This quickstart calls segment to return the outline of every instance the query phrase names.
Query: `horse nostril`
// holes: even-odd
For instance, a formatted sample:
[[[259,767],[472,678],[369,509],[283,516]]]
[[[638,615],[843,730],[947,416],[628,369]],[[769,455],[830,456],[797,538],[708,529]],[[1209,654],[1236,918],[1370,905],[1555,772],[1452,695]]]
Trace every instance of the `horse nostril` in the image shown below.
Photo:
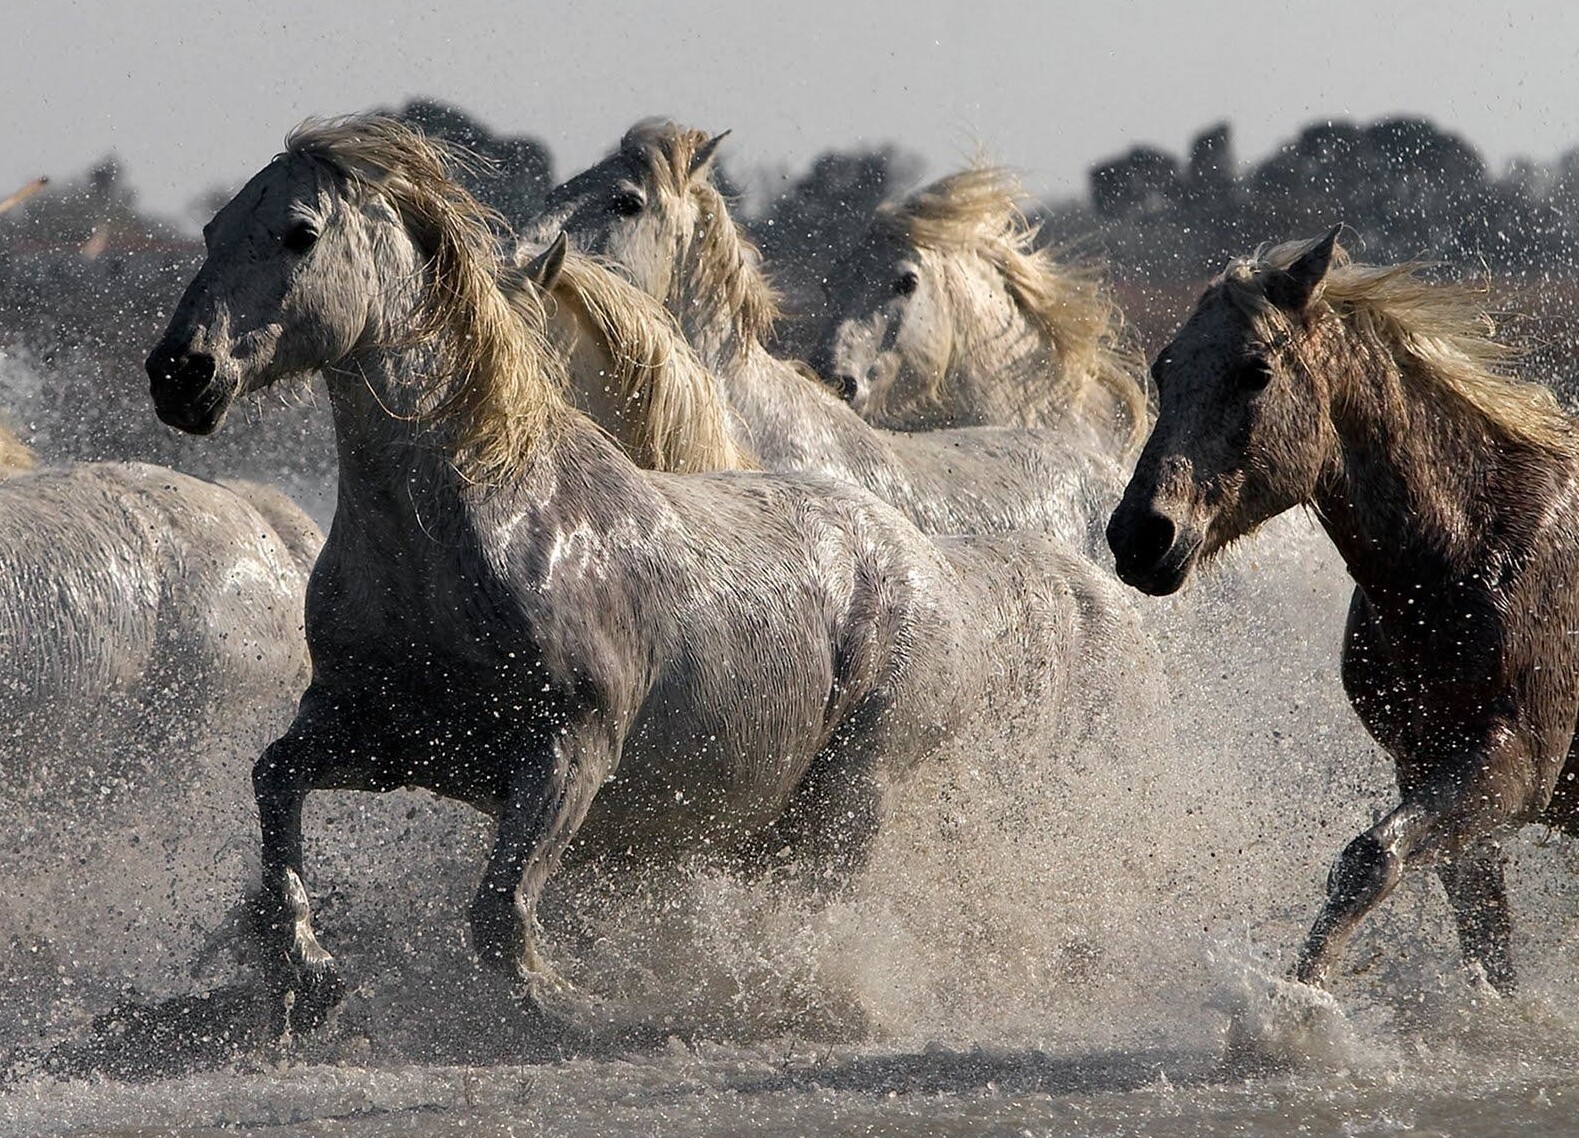
[[[1148,510],[1136,516],[1128,515],[1121,509],[1111,518],[1108,530],[1109,544],[1116,556],[1123,564],[1138,567],[1150,567],[1161,561],[1173,547],[1179,531],[1173,520],[1160,512]]]
[[[840,397],[848,403],[853,403],[859,393],[859,385],[857,380],[853,375],[846,373],[839,373],[832,376],[832,381]]]
[[[1143,517],[1136,525],[1136,544],[1141,550],[1150,554],[1153,561],[1161,560],[1174,545],[1177,535],[1177,527],[1171,519],[1159,512]]]
[[[169,385],[189,394],[204,390],[212,381],[216,371],[216,360],[211,354],[180,352],[170,348],[161,347],[155,349],[146,360],[145,367],[153,386]]]

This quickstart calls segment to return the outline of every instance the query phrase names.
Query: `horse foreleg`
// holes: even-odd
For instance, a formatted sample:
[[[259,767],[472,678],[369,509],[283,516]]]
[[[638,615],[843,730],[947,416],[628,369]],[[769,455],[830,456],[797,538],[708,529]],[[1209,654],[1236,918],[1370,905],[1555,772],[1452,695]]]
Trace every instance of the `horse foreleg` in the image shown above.
[[[311,758],[296,740],[288,735],[268,747],[253,769],[253,782],[262,833],[262,887],[253,904],[254,927],[263,946],[266,975],[280,995],[295,993],[290,1018],[293,1026],[306,1030],[318,1026],[344,995],[344,984],[331,955],[319,944],[312,927],[310,904],[303,877],[302,808],[310,785]]]
[[[474,948],[483,962],[524,986],[528,998],[540,1006],[544,994],[564,988],[540,946],[537,907],[547,879],[584,818],[610,766],[612,746],[589,729],[565,729],[547,754],[535,756],[515,774],[499,819],[495,843],[469,912]]]
[[[1491,986],[1502,995],[1510,995],[1516,988],[1516,979],[1511,958],[1511,923],[1504,880],[1504,864],[1498,844],[1487,837],[1460,851],[1456,856],[1439,864],[1437,870],[1454,912],[1462,954],[1466,964],[1472,967],[1478,964]]]
[[[1402,804],[1345,848],[1329,875],[1327,901],[1306,939],[1295,968],[1296,980],[1320,986],[1360,922],[1391,893],[1406,866],[1451,858],[1465,848],[1477,846],[1497,828],[1524,812],[1533,779],[1524,777],[1530,766],[1505,735],[1500,744],[1455,756],[1407,791]],[[1491,966],[1500,968],[1501,984],[1514,984],[1504,934],[1501,948],[1482,936],[1499,936],[1495,922],[1469,925],[1476,947],[1491,953]],[[1500,870],[1493,881],[1476,869],[1463,878],[1465,900],[1473,904],[1494,894],[1501,900]],[[1461,915],[1461,936],[1466,935]]]

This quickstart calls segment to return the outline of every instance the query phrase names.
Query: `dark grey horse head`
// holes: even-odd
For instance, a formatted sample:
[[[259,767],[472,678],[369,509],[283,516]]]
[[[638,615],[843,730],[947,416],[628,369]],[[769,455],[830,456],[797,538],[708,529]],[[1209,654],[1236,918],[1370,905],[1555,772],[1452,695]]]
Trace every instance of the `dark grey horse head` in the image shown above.
[[[151,392],[160,420],[183,431],[205,435],[219,428],[235,398],[283,379],[305,376],[348,353],[370,331],[367,298],[376,294],[377,282],[368,274],[370,231],[361,213],[390,210],[379,195],[345,195],[336,181],[341,176],[306,152],[283,154],[253,177],[203,230],[208,258],[182,297],[164,336],[146,360]]]
[[[811,362],[815,370],[856,410],[863,413],[871,400],[892,388],[917,355],[928,372],[941,375],[948,365],[947,349],[939,358],[933,348],[949,334],[948,321],[937,319],[941,300],[933,294],[940,284],[911,242],[887,228],[872,226],[834,266],[825,284],[828,317]]]
[[[1305,367],[1301,331],[1338,249],[1336,228],[1323,239],[1275,252],[1266,260],[1237,262],[1206,290],[1193,314],[1157,358],[1151,370],[1160,396],[1160,414],[1106,532],[1121,579],[1142,591],[1161,596],[1178,590],[1199,562],[1276,515],[1310,500],[1334,447],[1334,427],[1320,370]]]

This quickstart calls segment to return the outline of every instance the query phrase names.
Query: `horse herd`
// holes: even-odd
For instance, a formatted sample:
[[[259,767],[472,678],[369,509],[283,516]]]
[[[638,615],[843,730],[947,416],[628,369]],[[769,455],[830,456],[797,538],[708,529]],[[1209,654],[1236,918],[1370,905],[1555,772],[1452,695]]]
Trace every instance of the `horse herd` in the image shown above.
[[[1152,366],[1156,403],[1099,279],[1040,250],[1003,172],[972,168],[882,209],[828,284],[832,319],[811,367],[771,353],[776,298],[711,177],[718,138],[665,123],[639,123],[608,158],[553,190],[535,224],[511,236],[454,179],[457,154],[389,116],[367,115],[305,124],[204,230],[207,256],[146,363],[158,418],[195,435],[216,431],[239,396],[322,373],[339,447],[338,498],[327,540],[277,490],[208,484],[160,468],[106,464],[18,473],[0,486],[11,594],[0,610],[16,683],[1,697],[39,717],[110,690],[135,704],[180,684],[216,704],[262,689],[303,691],[295,720],[253,768],[263,854],[251,925],[281,1017],[310,1029],[343,997],[344,981],[316,934],[303,857],[302,804],[311,790],[424,788],[488,812],[498,829],[468,916],[477,956],[509,977],[530,1012],[561,1028],[596,1013],[547,957],[536,915],[547,880],[565,858],[637,863],[702,851],[746,873],[789,862],[811,890],[836,889],[863,865],[893,786],[990,721],[1014,723],[1013,744],[1042,763],[1067,762],[1137,690],[1156,690],[1166,672],[1132,592],[1175,592],[1200,562],[1280,512],[1312,509],[1355,577],[1342,676],[1357,713],[1396,763],[1402,804],[1341,852],[1295,977],[1321,985],[1355,927],[1413,865],[1435,866],[1453,907],[1466,963],[1503,993],[1516,984],[1497,836],[1522,821],[1573,827],[1579,795],[1566,766],[1579,708],[1576,476],[1579,440],[1547,389],[1514,378],[1471,289],[1426,279],[1418,266],[1350,265],[1334,234],[1232,261]]]

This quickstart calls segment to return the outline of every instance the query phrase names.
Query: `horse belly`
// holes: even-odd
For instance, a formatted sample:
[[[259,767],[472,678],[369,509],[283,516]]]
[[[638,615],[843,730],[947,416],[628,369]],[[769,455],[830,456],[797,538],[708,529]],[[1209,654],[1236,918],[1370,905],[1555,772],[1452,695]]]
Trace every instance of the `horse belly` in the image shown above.
[[[666,709],[682,705],[666,702],[661,689],[648,704],[666,710],[641,717],[624,745],[619,768],[600,790],[582,831],[588,844],[608,850],[673,856],[688,850],[726,849],[772,825],[782,814],[794,790],[827,738],[821,715],[826,696],[813,707],[810,699],[787,699],[783,691],[740,693],[689,714],[669,714]]]

